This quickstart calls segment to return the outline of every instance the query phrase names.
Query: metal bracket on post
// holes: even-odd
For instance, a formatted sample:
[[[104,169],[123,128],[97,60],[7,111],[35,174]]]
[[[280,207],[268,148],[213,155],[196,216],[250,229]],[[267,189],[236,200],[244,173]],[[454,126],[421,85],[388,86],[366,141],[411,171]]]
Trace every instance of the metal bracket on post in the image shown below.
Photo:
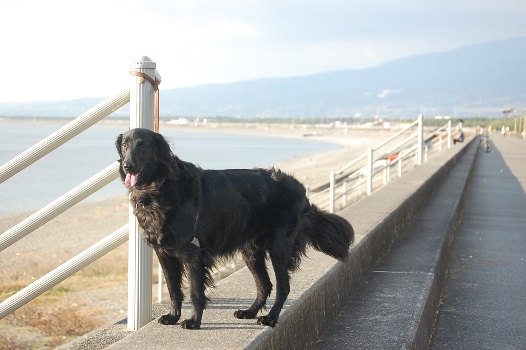
[[[152,320],[152,250],[142,238],[142,232],[133,213],[133,209],[130,205],[129,212],[129,249],[128,272],[128,315],[127,326],[128,330],[136,330],[144,326]],[[144,78],[132,75],[130,91],[130,128],[145,128],[151,130],[155,130],[155,89],[153,85],[145,82]],[[142,56],[131,66],[131,71],[138,72],[147,75],[155,80],[156,76],[156,64],[146,56]]]

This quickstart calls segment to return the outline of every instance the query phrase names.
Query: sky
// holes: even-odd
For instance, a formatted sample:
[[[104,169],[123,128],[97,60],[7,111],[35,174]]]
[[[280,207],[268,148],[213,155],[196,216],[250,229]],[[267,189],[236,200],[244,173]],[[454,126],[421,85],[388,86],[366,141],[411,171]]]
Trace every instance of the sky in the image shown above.
[[[262,78],[299,76],[345,69],[358,69],[376,66],[395,59],[426,53],[451,50],[470,45],[509,38],[526,36],[526,0],[232,0],[45,0],[0,0],[0,26],[2,81],[0,85],[0,103],[9,102],[60,100],[90,97],[109,97],[127,88],[130,83],[129,69],[134,61],[145,55],[155,62],[162,78],[161,89],[216,83],[225,83]]]

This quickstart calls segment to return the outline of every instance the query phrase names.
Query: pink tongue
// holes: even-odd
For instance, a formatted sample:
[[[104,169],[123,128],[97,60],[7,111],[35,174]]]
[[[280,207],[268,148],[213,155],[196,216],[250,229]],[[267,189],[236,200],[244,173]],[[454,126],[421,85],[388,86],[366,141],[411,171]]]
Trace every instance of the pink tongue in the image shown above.
[[[137,181],[137,175],[128,173],[126,176],[125,180],[125,184],[127,187],[131,187],[135,186],[135,185]]]

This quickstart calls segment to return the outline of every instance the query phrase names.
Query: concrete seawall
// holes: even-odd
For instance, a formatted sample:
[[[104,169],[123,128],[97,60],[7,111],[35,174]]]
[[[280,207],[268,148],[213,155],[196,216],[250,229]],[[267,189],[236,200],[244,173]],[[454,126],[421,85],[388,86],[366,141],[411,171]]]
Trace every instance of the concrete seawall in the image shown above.
[[[123,324],[102,331],[82,343],[75,345],[75,349],[193,349],[229,349],[234,348],[257,349],[302,349],[312,347],[352,297],[362,287],[371,268],[403,230],[412,222],[414,217],[448,176],[460,160],[473,163],[474,147],[473,139],[435,157],[428,162],[416,168],[403,177],[394,181],[339,213],[351,222],[355,230],[357,240],[349,261],[344,264],[311,249],[301,265],[301,270],[292,276],[291,291],[276,328],[267,328],[257,325],[254,320],[239,320],[232,317],[235,310],[249,306],[255,296],[255,286],[250,272],[245,268],[220,281],[215,289],[209,292],[212,302],[203,315],[202,329],[197,331],[184,330],[178,326],[163,326],[154,321],[135,333],[127,332]],[[419,330],[417,325],[414,338],[426,339],[425,330]],[[156,317],[166,311],[166,306],[160,305],[153,310]],[[183,306],[183,318],[190,314],[189,305]],[[428,305],[424,301],[424,309],[433,310],[434,301]],[[267,304],[271,305],[274,299],[269,299]],[[438,283],[433,289],[440,288]],[[452,218],[453,225],[456,219]]]

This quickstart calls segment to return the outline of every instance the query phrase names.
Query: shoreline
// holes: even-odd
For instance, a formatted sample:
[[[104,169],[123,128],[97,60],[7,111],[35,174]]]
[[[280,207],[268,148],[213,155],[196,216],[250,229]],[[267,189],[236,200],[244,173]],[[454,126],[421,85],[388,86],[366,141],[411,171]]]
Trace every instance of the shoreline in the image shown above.
[[[352,125],[335,127],[324,124],[287,123],[247,122],[219,122],[211,121],[205,123],[201,122],[185,124],[176,124],[171,121],[160,120],[160,134],[164,129],[175,130],[183,132],[209,132],[231,134],[253,135],[271,137],[278,137],[296,139],[312,138],[316,141],[325,142],[345,146],[349,143],[341,136],[346,136],[346,132],[365,137],[376,137],[379,135],[389,135],[394,131],[380,127],[369,127],[365,128]],[[52,119],[0,117],[0,125],[5,124],[9,124],[28,125],[26,124],[57,125],[57,130],[73,120],[67,117],[63,119],[58,118]],[[99,127],[118,129],[123,132],[128,129],[129,120],[115,119],[104,119],[93,125]]]
[[[4,253],[17,250],[37,253],[39,244],[25,243],[34,240],[51,239],[52,242],[56,236],[66,235],[68,231],[78,232],[84,230],[80,227],[76,227],[75,223],[90,221],[90,227],[93,232],[76,241],[76,246],[83,245],[84,241],[96,241],[114,231],[107,232],[101,228],[110,228],[119,229],[112,222],[126,222],[128,214],[126,190],[123,185],[122,195],[113,196],[100,200],[90,200],[89,197],[41,227],[25,238],[6,249]],[[332,143],[342,147],[335,150],[318,152],[281,161],[271,165],[295,177],[306,186],[313,188],[321,182],[328,181],[329,173],[362,154],[368,147],[378,143],[377,141],[389,133],[385,132],[377,133],[369,131],[365,133],[359,132],[346,132],[341,129],[326,129],[321,136],[316,136],[316,141]],[[280,137],[302,139],[306,129],[300,128],[290,128],[286,124],[274,125],[252,125],[248,127],[242,123],[232,123],[202,127],[163,125],[161,129],[179,130],[185,132],[215,132],[235,134],[266,136],[270,138]],[[32,210],[0,215],[0,232],[4,232],[20,222],[36,211]],[[119,127],[120,123],[110,122],[97,123],[103,127]],[[1,261],[10,259],[0,259],[0,268],[9,267]],[[43,121],[47,123],[55,123],[55,121]],[[93,221],[100,218],[101,222]],[[71,241],[67,239],[60,242]],[[72,250],[64,247],[65,250]],[[69,223],[72,227],[68,228]]]
[[[232,135],[240,135],[301,140],[320,142],[339,146],[340,148],[335,150],[315,152],[310,154],[289,158],[261,168],[276,167],[295,176],[299,173],[299,180],[307,186],[312,186],[308,183],[312,176],[301,175],[308,170],[301,167],[311,166],[316,162],[323,162],[325,155],[342,152],[358,155],[365,151],[366,147],[375,144],[379,138],[393,133],[385,129],[377,130],[360,130],[340,128],[329,128],[323,125],[311,126],[313,125],[278,123],[257,123],[229,122],[183,125],[176,125],[162,121],[160,127],[161,133],[165,130],[176,131],[186,133],[212,133]],[[40,120],[36,118],[0,118],[0,125],[8,125],[12,124],[23,125],[31,124],[54,125],[57,130],[71,120]],[[116,133],[124,131],[127,121],[121,120],[103,120],[93,126],[110,129],[115,129]],[[0,213],[0,222],[11,216],[29,216],[39,209],[33,210]],[[79,204],[96,204],[119,196],[111,196],[101,199],[90,199],[89,197]],[[4,232],[2,225],[0,225],[0,232]],[[192,162],[192,158],[183,160]],[[327,176],[330,171],[335,169],[327,170]],[[315,129],[317,134],[312,134]],[[297,162],[303,164],[295,164]]]
[[[61,261],[65,261],[122,226],[128,219],[128,204],[126,190],[123,184],[122,195],[113,196],[100,200],[90,200],[89,197],[33,232],[4,251],[9,256],[0,260],[0,271],[8,272],[13,270],[15,266],[22,266],[35,265],[42,267],[42,263],[24,262],[22,257],[45,255],[47,243],[55,242],[55,249],[63,252],[53,254]],[[329,173],[362,154],[368,147],[377,143],[384,133],[380,135],[370,132],[364,137],[362,133],[357,134],[351,133],[344,134],[341,129],[330,130],[323,136],[317,136],[319,141],[333,143],[342,147],[335,150],[318,152],[281,161],[272,166],[292,175],[305,185],[312,188],[322,182],[328,182]],[[246,128],[241,125],[231,125],[208,128],[186,128],[161,125],[162,128],[176,129],[188,132],[210,132],[233,133],[274,137],[301,138],[304,130],[296,128],[293,133],[289,128],[270,128],[266,125],[261,127]],[[4,232],[20,222],[36,211],[32,210],[0,215],[0,232]],[[116,123],[111,123],[110,127],[117,127]],[[10,257],[18,262],[14,264]]]
[[[2,299],[8,296],[10,289],[14,292],[25,286],[126,224],[128,220],[128,200],[124,184],[122,195],[100,200],[90,201],[89,198],[71,208],[2,252],[3,256],[0,260],[0,278],[4,292]],[[16,339],[32,339],[35,329],[23,323],[24,331],[18,326],[16,314],[41,313],[50,317],[60,317],[61,314],[78,315],[93,322],[93,329],[112,323],[125,317],[127,306],[127,268],[128,244],[125,243],[119,247],[63,282],[34,302],[30,302],[15,313],[0,321],[0,340],[3,334],[16,335]],[[324,129],[316,136],[310,136],[313,140],[341,145],[340,149],[318,152],[285,160],[277,163],[273,166],[294,176],[305,185],[312,187],[321,181],[328,181],[329,172],[338,168],[365,152],[366,148],[377,144],[389,132],[346,132],[341,129]],[[296,127],[290,128],[284,124],[279,127],[272,125],[257,125],[245,128],[242,124],[199,127],[166,125],[162,123],[160,129],[179,130],[185,132],[210,132],[292,138],[300,139],[311,130]],[[35,211],[0,215],[0,233],[8,230]],[[120,123],[102,122],[96,126],[122,129]],[[56,314],[53,310],[60,308],[69,311]],[[57,289],[61,295],[59,299],[55,296]],[[37,343],[44,341],[39,335]],[[52,337],[44,333],[43,337]]]

